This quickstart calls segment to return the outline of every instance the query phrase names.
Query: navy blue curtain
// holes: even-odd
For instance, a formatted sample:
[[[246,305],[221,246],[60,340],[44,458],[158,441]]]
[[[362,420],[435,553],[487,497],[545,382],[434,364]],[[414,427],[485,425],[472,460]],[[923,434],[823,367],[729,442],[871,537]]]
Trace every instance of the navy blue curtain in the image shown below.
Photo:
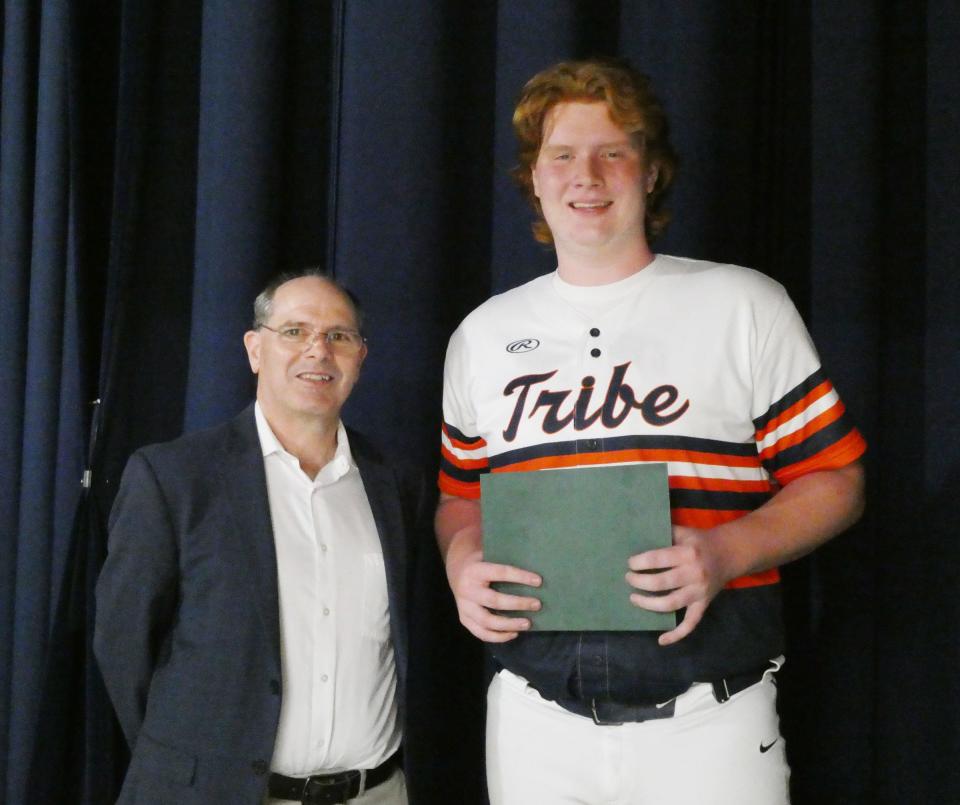
[[[358,293],[368,313],[371,353],[346,419],[386,446],[435,471],[441,366],[447,337],[465,313],[488,296],[553,268],[553,256],[529,237],[529,212],[506,176],[514,160],[509,118],[517,91],[533,72],[561,58],[620,54],[651,75],[667,107],[682,165],[669,203],[675,218],[658,251],[752,265],[785,283],[810,325],[830,375],[868,438],[869,510],[863,524],[785,573],[790,652],[780,690],[796,803],[913,803],[960,800],[960,694],[953,679],[960,655],[957,542],[949,496],[960,477],[960,340],[956,218],[960,17],[949,0],[797,0],[680,4],[671,0],[331,1],[121,0],[98,4],[6,0],[4,4],[0,127],[0,534],[0,793],[9,801],[109,803],[125,762],[88,648],[92,582],[104,551],[102,524],[125,461],[134,448],[221,420],[243,407],[254,390],[240,342],[255,291],[279,268],[323,264]],[[427,553],[419,593],[412,755],[425,783],[414,792],[421,802],[482,802],[483,656],[458,626],[436,554]],[[99,398],[97,439],[90,445],[91,400]],[[89,491],[80,497],[83,469],[91,470]]]
[[[79,301],[84,288],[83,175],[76,153],[80,131],[75,102],[76,79],[69,2],[4,4],[0,131],[0,389],[0,531],[3,541],[0,563],[0,757],[0,797],[9,802],[20,802],[35,735],[44,661],[47,653],[58,588],[66,560],[84,464],[83,447],[95,370],[89,359],[86,313]]]

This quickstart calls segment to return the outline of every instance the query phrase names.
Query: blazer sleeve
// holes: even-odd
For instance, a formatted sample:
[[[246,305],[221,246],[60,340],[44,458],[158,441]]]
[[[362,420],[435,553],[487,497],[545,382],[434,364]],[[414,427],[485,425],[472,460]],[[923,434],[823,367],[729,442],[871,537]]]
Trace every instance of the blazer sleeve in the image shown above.
[[[148,693],[154,670],[169,647],[170,631],[176,613],[179,580],[177,543],[171,512],[153,467],[141,451],[132,456],[124,472],[109,523],[108,554],[97,582],[94,651],[107,689],[129,746],[133,749],[144,718]]]

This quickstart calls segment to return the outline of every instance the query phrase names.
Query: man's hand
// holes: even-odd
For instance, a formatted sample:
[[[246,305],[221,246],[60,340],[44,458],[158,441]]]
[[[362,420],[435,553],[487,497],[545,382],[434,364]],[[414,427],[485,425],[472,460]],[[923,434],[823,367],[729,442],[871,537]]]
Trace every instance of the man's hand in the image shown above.
[[[458,560],[450,560],[447,564],[448,579],[455,598],[461,623],[475,636],[486,642],[505,642],[515,638],[519,633],[530,628],[530,620],[522,617],[512,617],[497,614],[490,610],[513,611],[538,611],[541,605],[538,599],[499,592],[490,586],[495,582],[514,582],[535,587],[541,585],[540,577],[533,573],[512,566],[483,562],[481,551],[474,551]]]
[[[671,612],[686,607],[685,617],[676,628],[659,636],[658,643],[663,646],[675,643],[690,634],[699,623],[712,600],[730,579],[715,541],[711,541],[709,531],[681,526],[673,526],[674,546],[649,551],[631,556],[628,561],[630,571],[626,575],[627,583],[642,592],[630,594],[630,600],[635,606],[658,612]]]
[[[541,580],[537,574],[515,567],[484,562],[482,552],[481,516],[479,502],[442,494],[435,521],[438,544],[444,558],[448,580],[455,598],[461,623],[474,635],[485,642],[507,642],[530,628],[530,619],[496,614],[493,610],[522,612],[540,610],[540,602],[537,598],[501,593],[491,587],[493,582],[513,582],[534,587],[540,586]]]

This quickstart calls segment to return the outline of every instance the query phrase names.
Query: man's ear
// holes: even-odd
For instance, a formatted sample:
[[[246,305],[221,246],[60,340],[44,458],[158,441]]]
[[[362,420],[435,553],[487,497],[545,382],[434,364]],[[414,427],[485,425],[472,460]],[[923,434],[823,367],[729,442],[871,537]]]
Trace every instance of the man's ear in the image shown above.
[[[251,329],[244,334],[243,341],[247,354],[251,370],[255,374],[259,373],[260,361],[260,356],[261,336],[259,332]]]

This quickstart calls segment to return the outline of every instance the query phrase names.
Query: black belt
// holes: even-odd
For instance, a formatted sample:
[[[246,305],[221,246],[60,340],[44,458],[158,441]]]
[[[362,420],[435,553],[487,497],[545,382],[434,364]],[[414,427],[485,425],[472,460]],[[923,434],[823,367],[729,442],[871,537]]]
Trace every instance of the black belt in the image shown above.
[[[294,778],[271,772],[269,777],[268,790],[270,798],[290,800],[300,802],[306,805],[338,805],[361,794],[361,784],[364,791],[374,788],[388,779],[399,764],[399,753],[396,753],[376,768],[368,770],[353,770],[330,774],[313,775],[306,778]]]
[[[594,698],[587,700],[565,700],[557,702],[563,707],[573,713],[590,718],[598,725],[607,726],[618,726],[626,723],[668,718],[673,717],[675,709],[675,698],[661,704],[628,704],[605,699]],[[764,673],[772,667],[768,665],[763,668],[729,676],[711,683],[714,695],[719,703],[723,703],[736,694],[760,681]]]

